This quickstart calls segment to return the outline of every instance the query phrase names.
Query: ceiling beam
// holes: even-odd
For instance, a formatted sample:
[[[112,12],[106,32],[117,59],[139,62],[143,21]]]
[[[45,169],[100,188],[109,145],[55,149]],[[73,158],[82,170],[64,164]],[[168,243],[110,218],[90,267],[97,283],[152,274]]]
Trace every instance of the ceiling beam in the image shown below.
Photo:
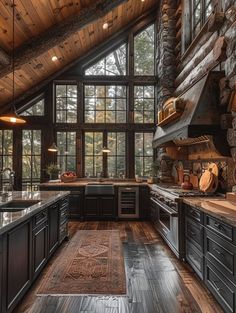
[[[11,64],[11,58],[9,54],[2,48],[0,46],[0,69],[1,71],[1,67],[7,66]]]
[[[77,32],[89,24],[92,23],[101,18],[118,6],[125,2],[128,2],[128,0],[98,0],[93,2],[95,4],[81,10],[76,16],[70,17],[53,26],[38,36],[25,43],[16,50],[14,60],[15,69],[19,69],[22,65],[27,63],[30,60],[37,57],[66,40],[68,37]],[[6,64],[0,68],[0,78],[8,74],[12,71],[12,66],[11,62],[8,64]]]

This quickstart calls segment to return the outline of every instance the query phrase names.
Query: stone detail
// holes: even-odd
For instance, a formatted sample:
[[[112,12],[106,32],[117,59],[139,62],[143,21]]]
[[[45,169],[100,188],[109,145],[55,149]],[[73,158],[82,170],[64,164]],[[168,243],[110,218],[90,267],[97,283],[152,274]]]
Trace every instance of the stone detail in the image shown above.
[[[158,107],[162,107],[163,103],[170,97],[172,96],[175,89],[176,67],[176,57],[175,53],[176,43],[176,17],[175,15],[177,7],[177,0],[162,0],[160,7],[160,11],[158,17],[157,47],[157,53],[156,57],[157,61],[158,92],[157,99]]]

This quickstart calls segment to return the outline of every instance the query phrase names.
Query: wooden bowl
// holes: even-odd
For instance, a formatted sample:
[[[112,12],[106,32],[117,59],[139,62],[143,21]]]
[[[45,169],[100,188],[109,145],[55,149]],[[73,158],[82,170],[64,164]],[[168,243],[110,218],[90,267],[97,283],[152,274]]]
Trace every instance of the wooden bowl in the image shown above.
[[[65,176],[61,175],[61,181],[65,183],[73,182],[77,180],[77,176]]]

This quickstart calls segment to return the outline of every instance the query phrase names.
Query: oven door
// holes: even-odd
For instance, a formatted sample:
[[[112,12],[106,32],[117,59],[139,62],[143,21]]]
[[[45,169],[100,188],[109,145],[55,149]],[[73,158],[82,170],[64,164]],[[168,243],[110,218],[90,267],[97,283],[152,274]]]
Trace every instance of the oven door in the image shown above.
[[[175,252],[177,252],[178,254],[179,248],[178,227],[178,212],[169,207],[160,201],[151,197],[152,205],[155,205],[157,212],[156,216],[157,216],[156,226],[158,230],[167,242],[171,248],[174,248]]]

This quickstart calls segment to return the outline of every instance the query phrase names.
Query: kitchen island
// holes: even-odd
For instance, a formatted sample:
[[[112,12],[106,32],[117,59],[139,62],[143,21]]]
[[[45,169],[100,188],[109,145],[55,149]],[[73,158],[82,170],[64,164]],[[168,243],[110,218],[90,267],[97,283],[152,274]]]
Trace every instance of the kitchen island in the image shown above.
[[[68,233],[67,217],[68,215],[68,192],[62,191],[23,192],[13,192],[11,196],[4,202],[0,202],[0,288],[1,292],[0,309],[0,313],[12,312],[44,267],[47,263],[49,259],[59,246],[62,241],[67,237]]]

